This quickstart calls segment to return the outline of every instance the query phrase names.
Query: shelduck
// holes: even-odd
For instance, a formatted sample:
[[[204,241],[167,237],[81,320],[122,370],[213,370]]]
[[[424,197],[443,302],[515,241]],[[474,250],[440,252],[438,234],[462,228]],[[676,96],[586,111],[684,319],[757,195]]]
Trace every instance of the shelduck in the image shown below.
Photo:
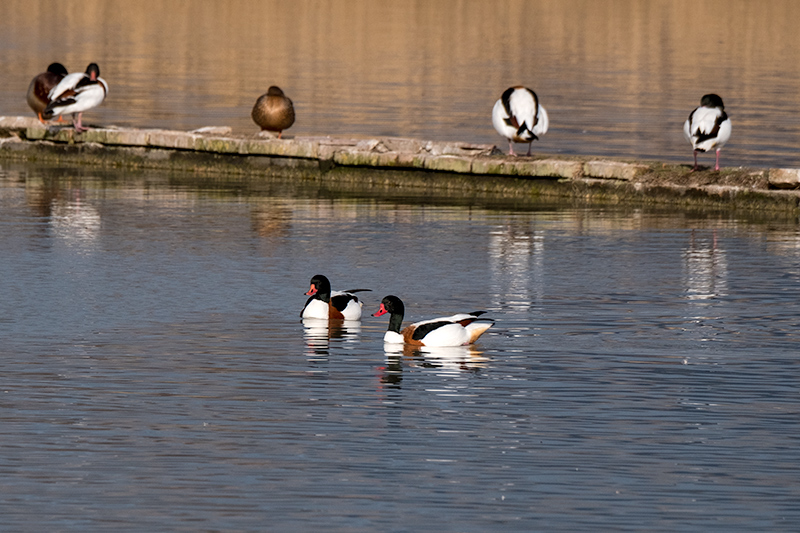
[[[73,126],[76,132],[82,132],[88,129],[82,126],[82,116],[83,112],[98,106],[103,102],[108,92],[108,86],[105,80],[99,77],[100,71],[97,63],[91,63],[84,73],[75,73],[66,75],[51,91],[49,95],[50,101],[45,110],[44,115],[62,114],[73,113]]]
[[[401,330],[405,310],[402,300],[396,296],[388,295],[382,299],[379,310],[371,316],[375,317],[390,313],[388,329],[384,337],[384,342],[395,344],[404,343],[412,345],[434,347],[448,347],[468,345],[473,343],[494,324],[494,320],[480,317],[486,311],[479,311],[468,313],[464,313],[417,322],[410,325]]]
[[[361,309],[363,304],[354,293],[371,290],[369,289],[356,289],[344,291],[331,291],[331,286],[327,277],[323,275],[316,275],[311,278],[309,291],[304,294],[310,296],[301,312],[301,318],[352,320],[359,320],[361,316]]]
[[[509,155],[515,155],[513,148],[513,142],[522,143],[528,143],[527,155],[531,156],[531,147],[532,141],[537,139],[548,131],[549,125],[549,117],[544,107],[540,105],[538,97],[534,91],[521,85],[507,89],[497,101],[494,106],[492,114],[492,120],[494,127],[498,133],[509,141]]]
[[[67,69],[60,63],[56,62],[49,65],[46,71],[35,76],[32,80],[29,86],[26,97],[27,103],[36,114],[41,122],[45,121],[43,114],[50,101],[49,95],[52,89],[57,86],[62,79],[68,74]]]
[[[701,100],[701,105],[693,110],[684,124],[684,137],[692,144],[694,159],[693,171],[698,170],[697,156],[698,152],[704,152],[712,150],[716,151],[715,171],[720,169],[719,162],[720,149],[730,140],[732,126],[731,121],[724,109],[722,98],[715,94],[705,94]]]
[[[266,93],[258,98],[252,110],[251,115],[253,120],[262,130],[278,132],[278,138],[282,138],[282,131],[287,129],[292,126],[295,120],[295,115],[292,100],[285,96],[284,92],[278,86],[271,86]]]

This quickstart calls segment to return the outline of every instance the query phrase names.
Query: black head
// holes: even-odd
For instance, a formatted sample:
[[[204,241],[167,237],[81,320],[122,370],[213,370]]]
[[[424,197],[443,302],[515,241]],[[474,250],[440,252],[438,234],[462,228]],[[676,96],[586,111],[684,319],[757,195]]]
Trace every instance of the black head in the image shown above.
[[[316,275],[311,278],[310,283],[310,290],[305,294],[309,295],[313,295],[319,293],[322,295],[329,295],[331,290],[330,283],[327,277],[323,275]]]
[[[393,295],[388,295],[382,299],[379,310],[372,316],[381,316],[387,313],[391,314],[404,315],[404,305],[400,298]]]
[[[275,86],[270,86],[267,92],[268,97],[269,96],[276,96],[283,97],[284,93],[279,87]]]
[[[85,72],[91,79],[95,79],[100,76],[100,71],[99,67],[96,63],[92,63],[87,66],[87,68]]]
[[[68,73],[67,69],[60,63],[56,62],[49,65],[47,69],[47,72],[55,74],[62,76],[66,76]]]
[[[724,106],[723,101],[718,95],[712,93],[704,95],[701,100],[701,106],[708,107],[716,107],[720,109],[724,110]]]

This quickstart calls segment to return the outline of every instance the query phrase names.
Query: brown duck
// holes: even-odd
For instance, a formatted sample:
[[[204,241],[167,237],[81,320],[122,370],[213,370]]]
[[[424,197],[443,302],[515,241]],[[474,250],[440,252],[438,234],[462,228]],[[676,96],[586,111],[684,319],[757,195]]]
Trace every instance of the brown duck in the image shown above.
[[[255,123],[260,126],[262,130],[278,132],[278,138],[281,138],[282,131],[289,128],[295,122],[295,114],[292,101],[284,95],[283,91],[278,86],[271,86],[265,94],[259,97],[253,108],[251,115]]]
[[[43,114],[45,109],[50,102],[49,94],[53,88],[57,86],[62,79],[68,74],[67,70],[61,63],[53,63],[48,66],[47,71],[39,74],[32,80],[29,86],[26,98],[28,103],[31,108],[37,115],[40,121],[44,122]]]

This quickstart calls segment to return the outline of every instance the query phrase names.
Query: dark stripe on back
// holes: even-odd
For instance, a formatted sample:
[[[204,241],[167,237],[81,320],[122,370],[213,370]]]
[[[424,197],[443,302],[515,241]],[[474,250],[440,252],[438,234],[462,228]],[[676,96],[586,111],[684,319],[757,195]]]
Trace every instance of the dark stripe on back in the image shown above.
[[[513,117],[510,107],[510,95],[514,92],[515,88],[512,87],[507,89],[501,96],[501,100],[506,113],[509,117]]]
[[[339,295],[331,297],[330,302],[332,306],[340,312],[344,310],[347,306],[350,300],[358,301],[358,298],[355,296],[344,294],[346,295]]]
[[[708,140],[716,138],[718,136],[721,125],[728,118],[726,112],[722,111],[721,115],[716,119],[713,129],[709,133],[697,132],[697,143],[701,143]]]
[[[538,97],[536,93],[532,90],[528,88],[524,89],[529,92],[533,98],[534,102],[534,109],[533,126],[535,127],[538,123],[538,114],[539,108]],[[532,129],[531,130],[531,134],[533,134]],[[535,136],[534,134],[534,138],[538,138]]]
[[[538,101],[538,97],[535,92],[530,89],[522,87],[511,87],[502,94],[501,99],[503,106],[508,118],[504,119],[506,124],[516,129],[516,136],[521,138],[525,131],[529,131],[532,136],[532,139],[539,139],[535,134],[534,136],[532,129],[527,127],[525,123],[520,124],[518,119],[512,112],[510,106],[510,97],[516,89],[520,89],[529,92],[533,98],[534,102],[534,107],[533,126],[535,127],[538,123],[538,110],[539,106]]]
[[[417,327],[414,331],[412,337],[413,340],[422,340],[426,335],[432,331],[441,327],[453,323],[446,321],[439,321],[435,322],[423,324]]]
[[[77,83],[75,87],[76,89],[99,83],[99,82],[95,80],[95,81],[91,80],[90,78],[85,76]]]
[[[76,103],[76,99],[72,98],[68,98],[64,99],[60,99],[49,104],[45,110],[46,113],[52,113],[55,108],[68,106]]]

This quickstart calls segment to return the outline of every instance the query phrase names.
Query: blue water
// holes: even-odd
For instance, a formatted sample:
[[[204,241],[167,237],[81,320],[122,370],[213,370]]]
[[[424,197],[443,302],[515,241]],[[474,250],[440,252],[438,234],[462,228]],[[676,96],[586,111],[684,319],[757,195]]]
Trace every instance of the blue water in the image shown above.
[[[239,178],[197,186],[181,175],[42,168],[3,164],[0,170],[0,511],[8,530],[66,531],[107,530],[556,531],[596,530],[729,531],[793,530],[800,519],[800,399],[798,393],[800,238],[797,221],[779,216],[540,205],[521,211],[375,198],[348,197],[316,191],[282,195],[280,185]],[[485,308],[497,324],[472,347],[426,352],[385,350],[382,340],[387,320],[369,316],[389,292],[405,299],[408,321]],[[298,318],[311,275],[326,273],[335,289],[366,288],[363,321],[326,328]]]

